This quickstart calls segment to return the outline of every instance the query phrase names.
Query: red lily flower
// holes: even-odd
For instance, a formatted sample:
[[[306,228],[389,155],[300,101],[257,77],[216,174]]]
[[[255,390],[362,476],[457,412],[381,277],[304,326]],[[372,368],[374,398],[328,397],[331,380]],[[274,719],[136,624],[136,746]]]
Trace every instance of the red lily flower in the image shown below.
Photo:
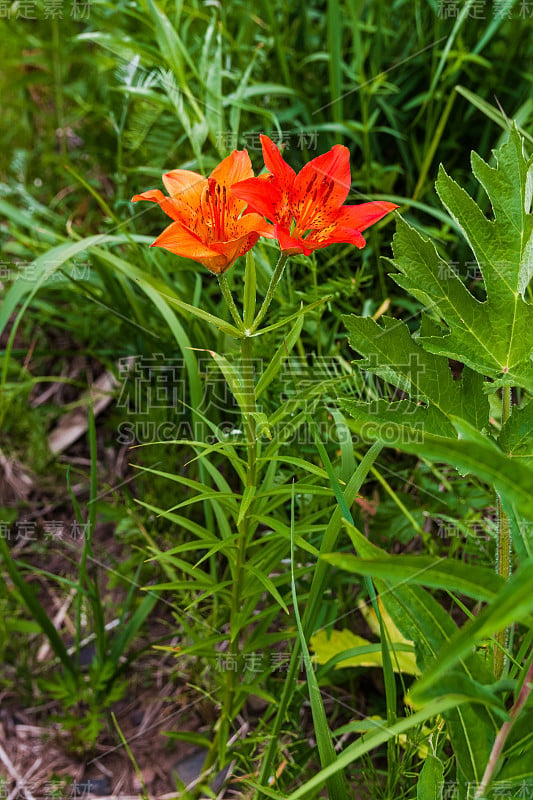
[[[247,204],[233,195],[230,190],[234,183],[253,177],[253,170],[247,151],[234,151],[217,166],[207,178],[189,170],[177,169],[162,176],[163,183],[170,196],[166,196],[159,190],[152,190],[133,196],[132,201],[146,200],[158,203],[166,214],[174,220],[158,237],[151,246],[162,247],[178,255],[200,262],[213,273],[220,274],[228,270],[238,257],[244,254],[255,245],[260,235],[273,238],[273,228],[257,213],[243,213]]]
[[[274,231],[283,252],[290,254],[303,253],[308,256],[313,251],[337,242],[350,243],[361,249],[366,243],[361,232],[399,206],[392,203],[381,201],[349,206],[344,206],[350,187],[350,156],[348,148],[336,144],[329,152],[308,162],[298,174],[284,161],[277,146],[265,135],[260,135],[264,161],[269,172],[256,178],[249,178],[233,185],[231,190],[234,195],[248,203],[248,211],[259,213],[274,223]]]

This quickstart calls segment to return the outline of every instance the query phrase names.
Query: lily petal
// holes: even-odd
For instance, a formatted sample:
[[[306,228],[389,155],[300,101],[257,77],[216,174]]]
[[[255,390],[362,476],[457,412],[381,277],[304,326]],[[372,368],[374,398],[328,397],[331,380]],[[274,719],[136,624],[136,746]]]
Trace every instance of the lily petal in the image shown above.
[[[248,154],[246,150],[240,151],[234,150],[231,154],[220,163],[212,172],[210,176],[210,180],[214,180],[226,190],[225,195],[226,211],[229,216],[237,217],[241,214],[245,207],[244,202],[230,193],[231,186],[235,183],[253,177],[253,168]]]
[[[214,168],[210,175],[210,177],[215,179],[218,183],[228,187],[237,182],[253,177],[253,171],[251,161],[247,151],[245,150],[239,151],[235,150]]]
[[[211,256],[216,256],[218,253],[205,244],[190,230],[179,221],[172,223],[164,230],[150,246],[161,247],[181,256],[195,260],[199,260]]]
[[[335,221],[340,226],[348,228],[353,228],[362,231],[382,219],[385,215],[399,207],[396,204],[385,201],[374,201],[351,206],[345,206],[341,208]]]
[[[252,211],[273,221],[276,217],[277,210],[281,202],[281,194],[279,189],[275,184],[273,180],[273,176],[265,174],[256,178],[251,178],[238,182],[231,187],[230,193],[249,204],[248,211]]]
[[[278,148],[267,135],[261,134],[260,139],[262,147],[264,162],[267,169],[274,177],[276,183],[282,193],[290,193],[296,176],[295,172],[284,160]]]
[[[279,225],[275,225],[274,230],[282,252],[288,255],[303,254],[309,256],[313,249],[306,247],[303,241],[300,237],[296,237],[292,236],[288,228]]]
[[[341,145],[335,145],[330,151],[312,160],[305,165],[297,176],[294,182],[292,197],[292,211],[298,227],[302,231],[324,225],[340,208],[348,195],[351,183],[350,174],[350,154],[348,148]]]
[[[360,249],[364,248],[366,241],[360,231],[354,228],[335,224],[333,224],[322,229],[314,231],[303,240],[304,245],[311,250],[320,249],[335,243],[344,243],[351,244]]]
[[[136,202],[145,200],[158,203],[164,212],[173,219],[176,220],[180,219],[180,213],[172,198],[165,196],[160,190],[156,189],[157,190],[149,190],[143,193],[135,195],[132,199],[132,202]]]
[[[162,175],[162,180],[165,187],[171,197],[178,196],[185,192],[196,188],[199,196],[205,187],[207,179],[199,174],[189,170],[181,169],[176,169]]]
[[[200,175],[192,171],[177,169],[163,175],[162,179],[165,186],[170,195],[179,216],[175,219],[181,219],[187,227],[193,227],[197,211],[201,203],[202,194],[207,186],[207,180]]]
[[[220,258],[217,264],[218,269],[212,270],[218,273],[223,272],[244,252],[244,248],[250,236],[246,235],[233,241],[215,242],[212,243],[212,248],[220,253],[225,259],[225,264]],[[250,245],[250,247],[257,242],[258,237],[257,235]],[[204,266],[208,266],[209,260],[203,260]]]
[[[237,220],[232,230],[233,236],[243,236],[251,233],[255,233],[259,236],[271,239],[276,238],[274,228],[274,226],[269,223],[260,215],[253,212],[244,214]]]

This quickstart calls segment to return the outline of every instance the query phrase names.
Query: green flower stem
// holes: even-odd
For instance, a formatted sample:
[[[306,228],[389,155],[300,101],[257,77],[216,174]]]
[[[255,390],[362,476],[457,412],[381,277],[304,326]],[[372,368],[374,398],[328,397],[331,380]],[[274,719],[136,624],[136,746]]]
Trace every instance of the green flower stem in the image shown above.
[[[221,290],[232,317],[237,326],[240,331],[244,331],[244,324],[235,304],[233,297],[228,285],[226,275],[223,273],[217,276],[219,284]]]
[[[224,274],[218,276],[219,285],[230,312],[239,330],[244,334],[241,340],[241,366],[243,405],[241,409],[244,417],[247,453],[247,466],[244,490],[255,490],[256,484],[258,446],[255,417],[256,407],[253,365],[253,334],[266,314],[288,258],[287,254],[281,253],[272,277],[264,300],[250,330],[246,331],[244,323],[237,309]],[[240,653],[240,637],[241,625],[239,621],[241,609],[247,547],[253,531],[251,523],[254,509],[253,498],[247,508],[238,527],[236,545],[236,552],[232,580],[232,589],[230,615],[230,641],[228,649],[228,661],[232,666],[239,663]],[[216,727],[214,739],[203,766],[203,772],[210,771],[218,760],[220,767],[224,764],[231,725],[236,713],[235,697],[237,689],[237,671],[232,668],[225,671],[225,688],[219,720]]]
[[[251,487],[255,486],[256,467],[257,459],[257,447],[256,424],[254,417],[256,410],[254,373],[253,368],[253,340],[250,336],[246,336],[241,341],[241,362],[244,400],[245,404],[244,412],[245,416],[248,463],[246,487]]]
[[[257,467],[258,445],[254,415],[256,410],[255,389],[253,366],[253,340],[249,335],[241,338],[241,363],[244,406],[242,410],[245,420],[247,455],[246,479],[244,489],[255,488]],[[244,568],[249,540],[253,531],[251,523],[254,507],[253,499],[249,504],[238,527],[237,546],[233,575],[230,617],[230,641],[228,651],[228,660],[231,665],[239,664],[240,652],[240,631],[239,616],[241,612],[244,577]],[[212,766],[218,756],[220,768],[223,766],[231,724],[235,716],[235,697],[237,686],[237,670],[231,668],[225,671],[226,684],[220,719],[216,731],[215,739],[204,764],[204,770]]]
[[[510,577],[511,544],[509,520],[502,507],[501,499],[497,497],[497,506],[498,543],[497,552],[497,562],[496,566],[498,574],[506,579]],[[497,679],[502,677],[505,665],[505,648],[507,644],[509,630],[505,629],[496,633],[494,649],[494,672]],[[511,409],[511,386],[504,386],[502,390],[502,427],[510,417]]]
[[[279,259],[273,274],[264,300],[251,328],[251,333],[255,332],[266,313],[273,297],[277,285],[282,275],[289,256],[281,251]]]

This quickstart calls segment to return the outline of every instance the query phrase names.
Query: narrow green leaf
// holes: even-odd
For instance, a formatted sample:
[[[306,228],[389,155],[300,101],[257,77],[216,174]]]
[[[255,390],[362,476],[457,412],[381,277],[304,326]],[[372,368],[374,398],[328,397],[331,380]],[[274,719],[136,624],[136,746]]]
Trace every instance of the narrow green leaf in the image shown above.
[[[205,95],[204,116],[212,137],[215,143],[220,141],[220,132],[225,130],[223,103],[222,77],[223,73],[222,60],[222,39],[221,30],[217,19],[214,16],[205,35],[202,62],[202,74],[205,70],[205,81],[206,91]],[[216,38],[216,44],[212,40]]]
[[[417,782],[417,800],[442,800],[444,783],[444,766],[439,758],[431,754],[427,754],[425,761]]]
[[[413,583],[461,593],[481,601],[492,601],[506,582],[491,569],[443,557],[438,559],[427,556],[399,556],[369,559],[359,558],[349,554],[338,553],[336,554],[325,554],[322,558],[332,565],[350,572],[379,578],[396,583]]]
[[[78,677],[72,661],[60,636],[45,610],[37,598],[33,588],[25,581],[12,557],[5,538],[0,535],[0,552],[5,568],[29,612],[47,638],[54,653],[60,660],[66,670],[76,681]]]
[[[190,68],[197,79],[201,81],[201,77],[193,58],[189,54],[176,30],[166,15],[153,0],[146,0],[148,10],[154,23],[156,36],[161,55],[175,73],[184,89],[188,87],[187,75],[185,69],[185,63]],[[195,100],[190,98],[194,108],[199,114],[199,110]]]
[[[285,602],[273,582],[261,569],[257,569],[251,562],[245,563],[245,571],[251,573],[264,587],[288,616],[289,610]],[[244,596],[255,593],[255,588],[245,584],[243,595]],[[241,628],[240,624],[235,626],[234,635],[238,635]]]
[[[255,336],[263,335],[264,333],[271,332],[279,328],[284,326],[315,308],[329,299],[328,296],[304,306],[297,312],[283,319],[278,322],[258,330],[254,335]],[[239,338],[243,335],[239,333]]]
[[[439,651],[435,662],[430,665],[418,682],[412,687],[411,694],[414,703],[419,704],[427,695],[426,690],[469,653],[475,645],[511,624],[521,621],[533,611],[533,596],[531,589],[533,578],[533,562],[520,567],[518,571],[508,579],[491,603],[472,620],[466,623]]]
[[[330,732],[320,690],[308,649],[304,631],[299,613],[294,570],[294,507],[295,495],[293,490],[291,505],[291,589],[293,605],[300,643],[305,665],[315,732],[322,768],[336,766],[337,758]],[[338,800],[348,800],[348,794],[346,782],[343,775],[339,774],[339,770],[335,770],[326,779],[329,796]]]
[[[302,328],[304,319],[303,316],[299,316],[295,323],[275,353],[265,370],[264,369],[256,385],[255,394],[257,400],[275,378],[278,374],[282,364],[289,356],[299,338]]]
[[[277,740],[281,732],[291,698],[294,694],[300,654],[299,640],[297,638],[293,652],[286,681],[283,688],[271,733],[271,738],[261,767],[260,782],[265,785],[270,779],[274,769],[274,762],[278,744]],[[309,600],[305,608],[302,624],[306,636],[310,637],[313,631],[321,604],[322,595],[327,579],[329,568],[325,562],[319,560],[315,569],[309,594]],[[348,507],[353,503],[372,465],[382,449],[381,445],[375,444],[368,450],[344,491],[344,497]],[[332,514],[321,539],[320,552],[324,553],[332,551],[341,532],[343,519],[341,511],[338,506]]]
[[[124,624],[119,627],[118,635],[114,638],[112,647],[109,656],[109,660],[115,667],[118,665],[120,657],[125,653],[131,642],[155,606],[159,598],[157,594],[148,587],[145,589],[150,592],[143,600],[129,620]]]
[[[365,439],[376,440],[386,445],[435,461],[440,461],[451,464],[463,474],[471,473],[490,483],[502,495],[515,505],[518,512],[529,518],[533,518],[533,471],[497,451],[488,439],[486,444],[438,436],[391,422],[384,424],[376,421],[369,415],[362,416],[360,408],[344,400],[343,405],[349,413],[356,415],[354,426]]]
[[[489,119],[497,124],[502,129],[507,132],[509,128],[509,120],[503,110],[494,105],[492,105],[473,92],[460,85],[456,85],[454,89],[476,108],[482,112]],[[513,111],[514,120],[521,136],[533,144],[533,136],[526,130],[522,126],[528,122],[531,107],[529,97],[525,104],[517,111]],[[499,20],[495,19],[496,23]]]
[[[240,505],[239,510],[239,514],[237,520],[237,526],[240,526],[250,506],[254,499],[256,492],[256,486],[247,486],[244,491]]]
[[[194,316],[216,326],[218,329],[234,338],[242,338],[243,334],[234,326],[220,318],[213,315],[201,309],[191,305],[165,292],[159,292],[169,304],[178,308],[187,314]]]
[[[375,726],[376,730],[362,737],[344,750],[337,757],[336,762],[322,769],[309,780],[304,783],[293,792],[286,796],[285,800],[298,800],[323,786],[328,778],[347,767],[352,763],[380,745],[400,735],[433,717],[443,714],[454,705],[454,701],[445,699],[428,704],[422,711],[400,720],[392,726],[388,726],[385,722],[376,721]]]
[[[436,600],[425,590],[410,583],[393,584],[375,577],[374,582],[382,603],[405,638],[415,642],[418,666],[423,671],[434,662],[438,653],[445,643],[457,633],[457,626]],[[480,781],[488,759],[491,745],[497,730],[497,723],[491,710],[478,705],[475,709],[468,703],[463,703],[459,698],[455,698],[456,708],[452,702],[445,715],[448,730],[459,768],[467,780]],[[372,544],[352,525],[345,523],[355,549],[364,558],[386,558],[384,551]],[[482,684],[488,683],[492,677],[488,667],[478,656],[472,655],[463,664],[464,673],[469,678]]]
[[[493,687],[480,683],[470,676],[457,670],[451,670],[444,675],[441,675],[437,686],[432,686],[424,691],[424,702],[443,697],[455,698],[459,702],[478,703],[489,709],[503,721],[509,720],[509,714],[505,708],[501,694],[497,694]]]
[[[331,99],[330,104],[332,114],[335,122],[340,123],[343,121],[342,76],[343,55],[342,48],[342,35],[343,15],[340,9],[339,0],[328,0],[327,5],[327,16],[328,60],[330,95]]]
[[[508,19],[511,14],[511,10],[518,0],[504,0],[498,8],[498,14],[494,14],[490,22],[474,48],[473,53],[480,53],[491,39],[497,32],[504,23],[506,19]]]

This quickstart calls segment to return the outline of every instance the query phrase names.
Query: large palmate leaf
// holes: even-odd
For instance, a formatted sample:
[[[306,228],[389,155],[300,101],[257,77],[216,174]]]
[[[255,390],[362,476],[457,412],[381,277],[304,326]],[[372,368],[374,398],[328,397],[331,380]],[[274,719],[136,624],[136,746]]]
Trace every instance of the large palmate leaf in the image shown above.
[[[489,412],[488,400],[482,389],[483,379],[468,369],[464,370],[461,380],[454,381],[447,357],[430,354],[413,338],[406,324],[385,316],[381,326],[371,318],[348,315],[343,318],[350,334],[350,345],[366,357],[363,361],[358,362],[359,366],[377,375],[410,396],[411,400],[404,399],[390,403],[380,399],[368,404],[350,401],[350,413],[356,408],[360,412],[365,412],[374,421],[393,422],[442,436],[456,436],[454,428],[449,419],[450,415],[460,416],[480,429],[488,424]]]
[[[533,468],[533,401],[530,402],[522,408],[514,408],[512,415],[507,421],[503,427],[499,437],[499,442],[504,452],[514,459],[519,459],[519,462]]]
[[[533,403],[526,398],[533,389],[533,307],[528,301],[533,268],[532,165],[523,152],[521,136],[513,128],[506,143],[495,152],[495,165],[490,166],[473,153],[472,170],[490,200],[492,211],[488,216],[441,168],[437,184],[438,195],[471,249],[477,277],[482,278],[486,297],[481,300],[468,289],[457,270],[445,262],[434,246],[400,218],[393,244],[396,282],[425,306],[419,330],[388,317],[377,321],[352,315],[345,318],[351,347],[364,357],[358,364],[394,388],[393,403],[383,399],[344,396],[339,403],[351,415],[350,429],[365,438],[432,460],[452,464],[461,474],[472,473],[493,486],[502,503],[520,561],[531,563],[533,506]],[[520,572],[508,584],[498,585],[498,599],[484,597],[489,605],[470,623],[453,633],[440,604],[414,582],[450,588],[481,598],[486,586],[497,589],[487,575],[479,579],[447,561],[429,566],[427,577],[413,573],[414,564],[381,554],[351,530],[358,558],[338,554],[328,556],[329,561],[371,577],[391,617],[406,638],[414,641],[421,674],[414,696],[423,702],[453,696],[470,700],[445,714],[457,766],[456,780],[479,782],[494,742],[495,732],[505,711],[491,686],[487,666],[472,655],[472,645],[524,615],[529,618],[530,572]],[[488,402],[489,392],[502,389],[502,425]],[[520,406],[509,409],[510,387],[518,387]]]
[[[533,272],[533,216],[530,212],[533,184],[533,166],[523,153],[521,136],[513,128],[507,142],[495,152],[496,165],[492,168],[474,153],[471,168],[490,199],[494,218],[488,219],[472,198],[441,169],[437,183],[439,196],[467,240],[475,258],[476,271],[484,282],[486,298],[482,303],[468,290],[456,269],[445,263],[432,244],[400,218],[393,243],[394,263],[399,272],[393,278],[427,308],[419,330],[414,336],[405,323],[387,317],[380,322],[353,315],[345,317],[352,347],[365,357],[358,365],[383,379],[403,393],[403,397],[391,403],[376,399],[370,405],[351,399],[351,410],[361,419],[365,414],[375,422],[391,422],[440,436],[457,437],[449,416],[459,417],[481,431],[489,425],[489,409],[484,390],[505,385],[533,389],[533,306],[526,302],[525,294]],[[448,359],[465,364],[460,380],[454,379]],[[521,438],[520,450],[531,447]]]
[[[512,520],[516,509],[525,518],[532,519],[533,471],[533,405],[527,403],[520,409],[515,409],[498,434],[489,415],[488,391],[513,386],[533,392],[533,306],[526,301],[526,292],[533,273],[533,216],[530,212],[533,189],[533,165],[524,154],[521,136],[513,127],[506,142],[495,153],[495,166],[490,166],[477,155],[472,153],[472,171],[486,192],[493,208],[490,220],[471,197],[450,178],[441,166],[437,186],[438,195],[472,249],[477,275],[483,279],[487,299],[480,301],[469,291],[455,268],[445,263],[432,243],[399,218],[393,245],[396,282],[426,306],[419,331],[413,334],[404,322],[385,317],[380,322],[353,315],[345,317],[351,347],[364,356],[359,365],[396,388],[392,403],[382,399],[363,402],[363,398],[342,397],[339,404],[353,417],[355,430],[368,438],[436,460],[447,461],[463,473],[471,472],[494,485],[505,505],[520,557],[529,557],[529,546],[523,529]],[[459,379],[449,363],[452,359],[463,365]]]
[[[533,389],[532,337],[533,307],[525,301],[525,293],[533,272],[533,216],[530,212],[533,186],[533,163],[524,156],[521,137],[515,127],[510,133],[508,142],[495,152],[496,164],[493,168],[476,154],[472,153],[472,171],[490,199],[494,219],[488,219],[475,202],[446,172],[441,166],[436,186],[439,197],[465,237],[473,253],[485,286],[486,300],[480,303],[466,288],[456,270],[443,263],[433,246],[404,223],[400,224],[394,243],[395,264],[401,272],[394,280],[437,314],[448,329],[445,335],[423,336],[422,345],[426,350],[458,360],[503,385],[514,385]]]

